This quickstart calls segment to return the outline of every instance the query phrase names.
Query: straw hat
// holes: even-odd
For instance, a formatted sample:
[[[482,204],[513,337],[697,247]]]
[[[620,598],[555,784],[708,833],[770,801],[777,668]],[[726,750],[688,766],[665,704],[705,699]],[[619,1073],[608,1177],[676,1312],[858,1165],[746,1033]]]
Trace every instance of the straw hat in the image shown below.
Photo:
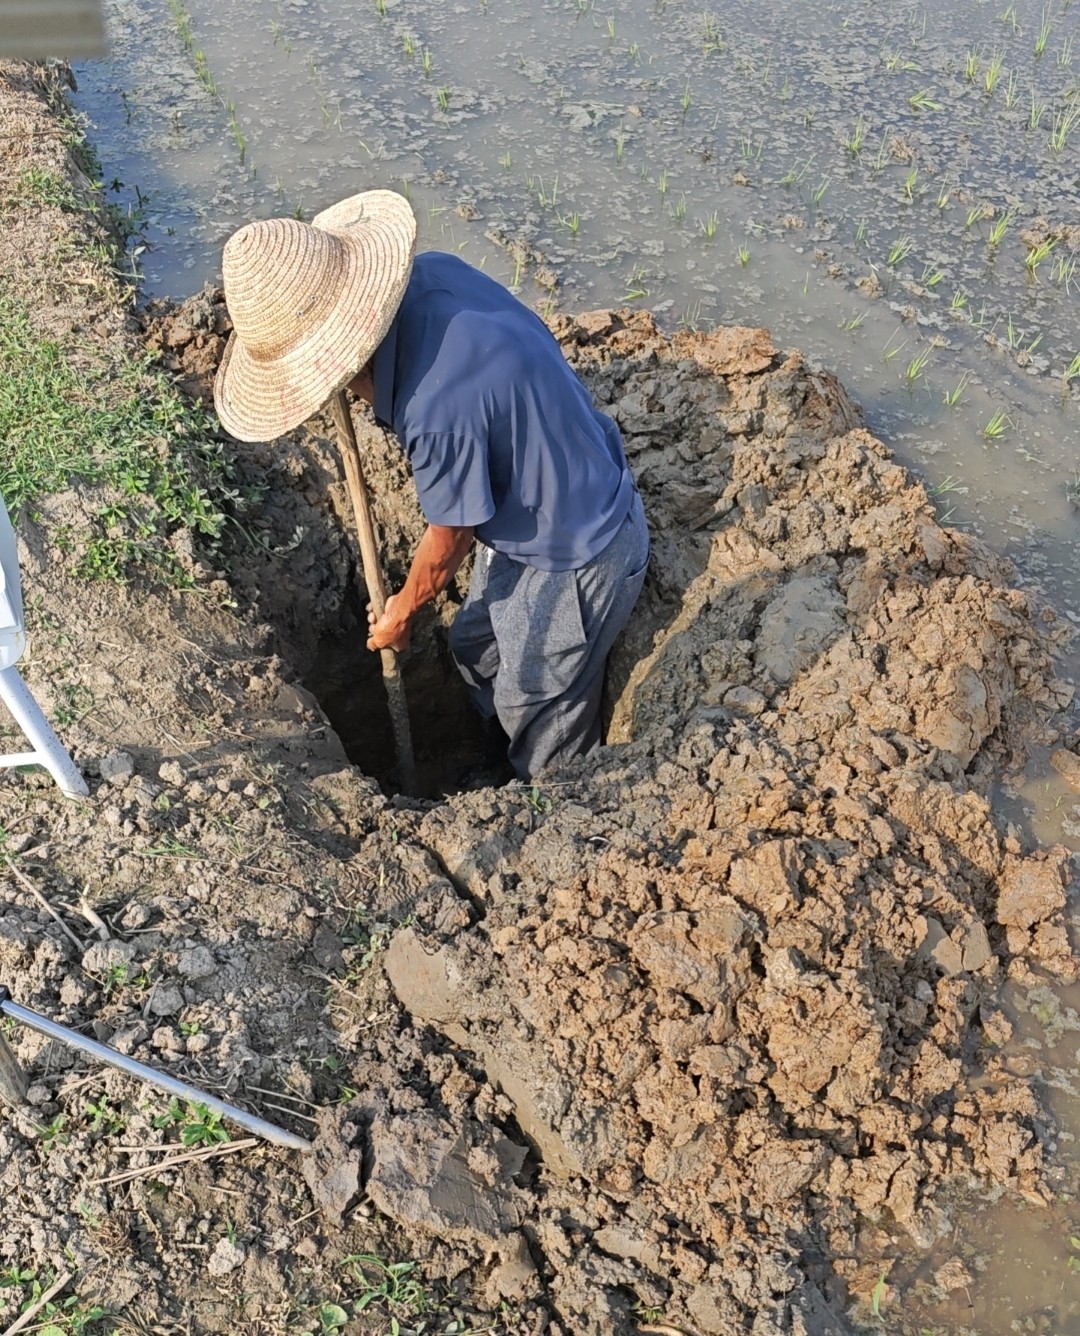
[[[384,338],[403,298],[411,269],[416,230],[415,216],[404,197],[392,191],[376,190],[355,195],[319,213],[310,224],[282,217],[245,225],[228,239],[222,256],[226,301],[234,327],[215,379],[214,399],[220,421],[231,434],[243,441],[268,441],[297,427],[358,373]]]

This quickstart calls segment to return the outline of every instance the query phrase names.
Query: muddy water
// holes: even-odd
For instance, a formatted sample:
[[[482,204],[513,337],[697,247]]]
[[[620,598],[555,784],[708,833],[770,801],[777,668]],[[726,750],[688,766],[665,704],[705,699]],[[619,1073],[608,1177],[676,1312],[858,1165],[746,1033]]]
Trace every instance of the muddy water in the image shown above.
[[[372,185],[407,190],[420,218],[421,246],[459,251],[544,309],[647,304],[669,324],[766,323],[778,341],[836,369],[866,410],[869,425],[935,488],[941,515],[982,535],[1080,626],[1080,376],[1065,378],[1080,346],[1080,8],[1058,0],[832,6],[724,4],[713,14],[678,3],[494,0],[435,6],[418,0],[187,2],[108,0],[113,58],[79,67],[80,99],[117,198],[141,218],[146,249],[138,256],[147,292],[184,295],[217,276],[221,244],[232,229],[250,217],[312,212],[340,196]],[[1040,1224],[1010,1204],[967,1217],[969,1248],[992,1263],[980,1282],[979,1331],[998,1331],[1047,1307],[1074,1325],[1070,1235],[1069,1204]],[[1080,849],[1080,802],[1039,757],[1000,800],[1010,815],[1040,835]],[[1078,1045],[1046,1033],[1041,1010],[1022,995],[1022,1050],[1043,1067],[1072,1138],[1080,1131],[1080,1100],[1072,1091]],[[969,1323],[961,1304],[934,1320]],[[1034,1246],[1050,1232],[1057,1251]],[[1080,681],[1080,656],[1065,673]],[[1057,1002],[1080,1010],[1080,994]]]

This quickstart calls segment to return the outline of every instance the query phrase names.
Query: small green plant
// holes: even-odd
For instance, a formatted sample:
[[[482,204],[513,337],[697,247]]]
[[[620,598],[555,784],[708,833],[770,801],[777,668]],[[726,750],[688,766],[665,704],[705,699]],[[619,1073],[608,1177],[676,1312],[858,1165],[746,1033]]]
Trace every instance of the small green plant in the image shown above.
[[[617,164],[621,163],[623,158],[625,147],[625,136],[620,132],[616,135],[615,142],[615,156]]]
[[[37,1128],[41,1139],[43,1149],[47,1153],[51,1152],[55,1147],[66,1145],[70,1138],[63,1133],[66,1122],[65,1115],[59,1114],[47,1124]]]
[[[643,266],[635,265],[627,282],[627,290],[622,300],[637,300],[648,296],[648,290],[643,283],[646,272]]]
[[[906,199],[909,203],[913,202],[918,176],[918,166],[913,166],[910,170],[905,180],[904,191]]]
[[[900,236],[891,248],[887,260],[887,267],[893,268],[909,256],[914,246],[914,237],[905,234]]]
[[[955,408],[959,403],[964,390],[968,383],[969,377],[969,373],[965,371],[962,375],[960,380],[952,390],[948,390],[944,392],[944,402],[948,408]]]
[[[977,80],[980,60],[980,54],[977,47],[967,53],[965,65],[965,79],[969,82],[973,83]]]
[[[230,1139],[227,1131],[221,1124],[221,1114],[208,1108],[204,1103],[186,1105],[184,1120],[181,1124],[181,1141],[184,1146],[208,1146],[226,1142]]]
[[[680,195],[679,200],[671,207],[671,216],[676,223],[680,223],[684,221],[687,213],[687,204],[685,195]]]
[[[126,1123],[125,1117],[117,1110],[111,1107],[107,1096],[103,1094],[95,1101],[89,1101],[85,1107],[85,1111],[90,1117],[90,1132],[101,1132],[106,1136],[115,1135],[122,1131]]]
[[[831,177],[825,176],[812,193],[812,200],[815,206],[820,205],[828,189],[831,182]]]
[[[1080,353],[1077,353],[1070,364],[1066,367],[1063,373],[1063,379],[1066,386],[1074,379],[1080,376]]]
[[[373,1254],[359,1253],[344,1258],[342,1264],[358,1290],[353,1308],[356,1313],[362,1312],[374,1305],[378,1305],[395,1318],[420,1316],[432,1309],[432,1301],[421,1283],[414,1275],[416,1262],[387,1263]]]
[[[999,52],[994,54],[987,66],[983,76],[983,84],[987,96],[992,95],[1001,75],[1004,59],[1004,53]]]
[[[992,226],[988,238],[989,247],[995,248],[1000,244],[1013,220],[1015,215],[1010,210],[996,220]]]
[[[922,375],[931,353],[931,347],[928,346],[919,352],[910,360],[905,373],[905,379],[909,386],[914,384]]]
[[[882,1316],[882,1306],[887,1290],[887,1280],[888,1270],[883,1270],[871,1294],[871,1311],[873,1316],[877,1318]]]
[[[865,312],[859,312],[842,323],[841,328],[847,332],[853,332],[860,328],[865,319]]]
[[[1032,88],[1030,96],[1030,105],[1028,123],[1030,130],[1037,130],[1046,109],[1046,104],[1039,102],[1036,96],[1034,88]]]
[[[745,267],[749,262],[751,255],[748,247],[744,243],[738,248],[737,257],[741,267]]]
[[[708,239],[714,238],[718,229],[719,219],[718,211],[715,210],[704,219],[699,219],[699,224],[702,234]]]
[[[856,157],[860,155],[865,140],[866,128],[862,115],[860,114],[851,133],[844,142],[845,146],[850,154]]]
[[[931,97],[929,90],[925,89],[919,89],[908,98],[909,105],[914,109],[921,111],[938,111],[942,110],[942,104]]]
[[[703,17],[703,54],[707,55],[722,53],[725,49],[725,45],[713,15],[706,13]]]
[[[685,83],[680,105],[681,105],[683,117],[686,117],[692,104],[692,98],[690,88],[690,82],[688,78]]]
[[[532,810],[539,814],[545,814],[551,811],[552,805],[551,799],[544,795],[538,786],[532,785],[526,793],[526,800]]]
[[[1047,238],[1029,248],[1024,263],[1030,274],[1034,277],[1040,264],[1052,253],[1057,244],[1057,238]]]
[[[982,430],[983,437],[988,440],[996,440],[1002,438],[1011,422],[1004,410],[999,409],[994,412]]]
[[[445,114],[449,107],[451,92],[448,86],[443,85],[437,91],[437,97],[440,110]]]
[[[129,965],[119,962],[108,968],[103,984],[103,989],[107,996],[121,989],[128,979],[129,975]]]
[[[1080,103],[1055,114],[1049,140],[1051,148],[1056,152],[1060,152],[1065,148],[1072,131],[1080,121]]]
[[[415,55],[416,47],[416,40],[414,35],[410,31],[405,31],[401,36],[403,53],[406,57],[410,58]]]
[[[433,61],[432,55],[430,49],[425,46],[421,52],[421,63],[423,71],[426,76],[430,75],[432,69]]]

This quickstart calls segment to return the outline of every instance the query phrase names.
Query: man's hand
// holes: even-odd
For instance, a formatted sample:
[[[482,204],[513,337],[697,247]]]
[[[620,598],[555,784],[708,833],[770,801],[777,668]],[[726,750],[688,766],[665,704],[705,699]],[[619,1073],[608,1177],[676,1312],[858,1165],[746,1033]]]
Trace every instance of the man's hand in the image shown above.
[[[377,619],[369,604],[368,611],[369,637],[367,641],[367,648],[373,651],[390,648],[401,653],[409,647],[411,616],[402,616],[399,612],[403,602],[398,594],[387,598],[382,617]]]

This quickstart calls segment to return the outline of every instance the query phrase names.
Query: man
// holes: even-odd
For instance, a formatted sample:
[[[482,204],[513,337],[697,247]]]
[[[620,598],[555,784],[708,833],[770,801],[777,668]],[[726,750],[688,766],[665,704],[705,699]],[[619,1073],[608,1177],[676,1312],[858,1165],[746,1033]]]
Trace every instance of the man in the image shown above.
[[[346,385],[372,405],[377,422],[394,433],[407,454],[427,526],[402,589],[388,599],[382,618],[370,617],[368,649],[407,648],[411,623],[418,610],[448,586],[475,542],[479,544],[468,595],[450,631],[451,650],[481,715],[497,719],[509,738],[508,756],[518,775],[527,779],[599,744],[601,695],[606,658],[642,587],[650,548],[645,518],[615,423],[596,410],[544,323],[497,283],[455,257],[433,252],[414,258],[415,220],[406,200],[392,191],[369,191],[334,205],[307,224],[285,218],[250,224],[229,238],[223,256],[224,293],[235,326],[214,385],[220,421],[240,440],[269,440],[294,428]]]

